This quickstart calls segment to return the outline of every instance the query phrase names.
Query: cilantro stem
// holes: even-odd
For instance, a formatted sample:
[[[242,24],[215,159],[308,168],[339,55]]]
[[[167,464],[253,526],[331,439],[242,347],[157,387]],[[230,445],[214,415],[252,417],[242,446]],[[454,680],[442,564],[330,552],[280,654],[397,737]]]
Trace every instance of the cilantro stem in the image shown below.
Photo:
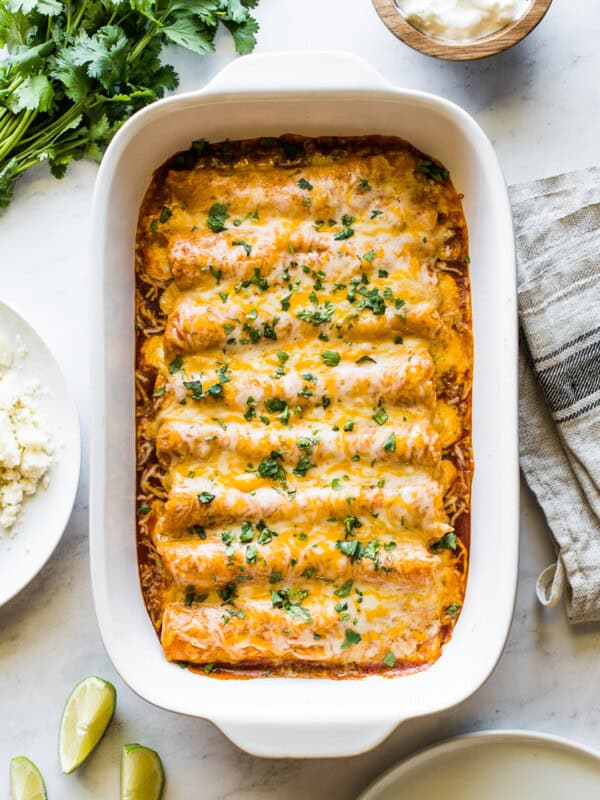
[[[130,63],[135,61],[141,54],[146,47],[156,35],[161,25],[161,22],[155,22],[150,27],[148,31],[129,54],[128,59]]]
[[[81,106],[74,105],[56,121],[46,127],[41,135],[39,130],[33,132],[31,136],[22,140],[21,144],[24,145],[31,141],[34,143],[29,147],[19,151],[16,155],[21,156],[33,153],[36,150],[42,150],[51,145],[60,134],[67,130],[77,119],[81,114]],[[0,157],[3,155],[0,150]]]
[[[4,141],[0,148],[0,160],[6,156],[28,128],[37,115],[37,111],[28,110],[21,113],[17,119],[20,120],[17,125],[15,130]]]
[[[84,14],[87,8],[87,0],[83,1],[78,11],[73,24],[73,29],[77,29],[80,24]],[[110,20],[109,22],[108,24],[110,24]],[[114,18],[114,13],[113,16]]]

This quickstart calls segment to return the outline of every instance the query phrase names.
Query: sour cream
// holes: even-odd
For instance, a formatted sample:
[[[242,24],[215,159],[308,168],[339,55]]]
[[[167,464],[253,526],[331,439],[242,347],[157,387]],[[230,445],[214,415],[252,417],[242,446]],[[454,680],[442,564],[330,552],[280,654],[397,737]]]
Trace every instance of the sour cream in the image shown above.
[[[470,41],[483,37],[500,30],[523,16],[531,4],[531,0],[395,0],[400,12],[410,24],[430,36],[449,41]]]

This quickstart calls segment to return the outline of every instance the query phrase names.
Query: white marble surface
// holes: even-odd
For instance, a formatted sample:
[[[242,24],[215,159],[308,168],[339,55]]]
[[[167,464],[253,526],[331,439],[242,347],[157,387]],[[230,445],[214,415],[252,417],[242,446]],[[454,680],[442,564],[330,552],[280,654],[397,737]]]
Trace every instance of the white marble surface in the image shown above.
[[[600,698],[597,687],[600,629],[593,627],[570,628],[561,609],[545,612],[535,604],[534,577],[551,557],[549,538],[541,516],[527,490],[523,489],[521,565],[517,612],[505,655],[487,684],[464,705],[435,717],[405,724],[374,752],[341,761],[271,761],[255,759],[237,750],[208,722],[180,717],[155,709],[134,696],[116,676],[101,645],[91,599],[87,546],[88,472],[84,466],[75,510],[57,553],[32,585],[0,612],[0,777],[5,775],[9,757],[26,753],[41,766],[52,798],[90,800],[117,796],[119,746],[126,741],[141,741],[160,750],[168,772],[167,800],[226,800],[303,800],[307,793],[332,800],[351,799],[374,777],[409,751],[444,736],[474,729],[507,727],[530,728],[566,735],[600,749]],[[368,0],[261,0],[259,15],[262,25],[259,50],[344,48],[361,54],[396,84],[438,92],[463,105],[478,119],[495,144],[510,183],[600,162],[598,143],[600,48],[600,7],[595,0],[555,0],[547,18],[526,42],[504,55],[482,63],[463,65],[434,62],[399,44],[378,20]],[[87,293],[89,272],[86,250],[90,220],[90,199],[96,168],[92,163],[79,163],[58,183],[40,171],[22,181],[12,208],[0,218],[0,296],[32,321],[60,359],[80,410],[84,431],[84,465],[87,459],[88,377]],[[60,776],[56,754],[57,728],[65,697],[76,680],[93,672],[114,681],[119,691],[118,713],[101,748],[77,776]],[[217,55],[202,60],[173,54],[182,74],[182,89],[200,86],[231,58],[229,43],[221,39]],[[0,778],[0,796],[5,796],[4,778]]]

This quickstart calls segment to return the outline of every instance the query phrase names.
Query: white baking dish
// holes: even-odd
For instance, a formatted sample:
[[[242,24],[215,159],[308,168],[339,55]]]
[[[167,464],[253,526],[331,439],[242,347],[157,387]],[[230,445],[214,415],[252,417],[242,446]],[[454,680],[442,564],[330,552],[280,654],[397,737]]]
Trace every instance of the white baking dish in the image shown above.
[[[492,145],[472,118],[458,107],[436,96],[394,88],[364,62],[346,53],[287,53],[247,57],[231,64],[201,91],[175,96],[148,107],[126,124],[109,147],[99,173],[94,199],[92,319],[92,432],[90,530],[93,589],[100,627],[109,656],[125,681],[143,698],[166,709],[211,720],[243,749],[264,756],[334,756],[355,754],[375,746],[403,720],[445,709],[472,694],[487,678],[501,654],[512,616],[516,583],[518,551],[518,499],[515,263],[511,214],[505,186]],[[138,582],[134,525],[134,390],[133,267],[134,235],[140,202],[154,170],[176,151],[186,149],[195,138],[218,140],[290,133],[310,135],[396,134],[444,162],[464,200],[471,242],[475,351],[474,420],[475,479],[473,489],[472,546],[466,603],[455,633],[439,661],[425,672],[393,679],[374,676],[360,680],[294,679],[217,680],[184,670],[167,662],[146,613]]]

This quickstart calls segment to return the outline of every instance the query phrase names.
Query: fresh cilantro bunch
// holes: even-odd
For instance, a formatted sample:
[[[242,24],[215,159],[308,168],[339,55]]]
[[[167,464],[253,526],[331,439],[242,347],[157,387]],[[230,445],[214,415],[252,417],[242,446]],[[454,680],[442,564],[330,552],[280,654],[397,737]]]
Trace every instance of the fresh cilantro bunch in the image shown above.
[[[21,174],[41,162],[47,162],[53,174],[60,179],[71,160],[89,157],[99,160],[115,132],[136,111],[178,86],[178,77],[173,67],[161,62],[160,55],[163,44],[174,43],[201,55],[214,51],[214,38],[220,23],[231,32],[238,53],[243,54],[253,51],[258,24],[249,11],[258,4],[258,0],[64,0],[0,0],[0,47],[5,47],[9,55],[0,62],[0,208],[10,204],[15,183]]]

